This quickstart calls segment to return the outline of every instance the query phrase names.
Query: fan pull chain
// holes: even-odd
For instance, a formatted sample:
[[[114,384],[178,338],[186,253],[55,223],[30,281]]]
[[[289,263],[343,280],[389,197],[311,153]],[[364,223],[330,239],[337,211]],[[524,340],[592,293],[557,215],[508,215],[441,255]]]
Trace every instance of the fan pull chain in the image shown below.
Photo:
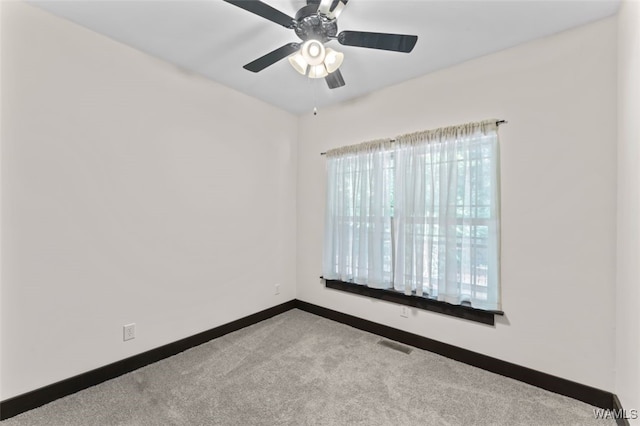
[[[315,80],[311,83],[313,87],[312,89],[313,93],[314,108],[313,111],[313,115],[316,116],[317,116],[317,85],[316,81],[320,79],[309,79],[311,80]]]

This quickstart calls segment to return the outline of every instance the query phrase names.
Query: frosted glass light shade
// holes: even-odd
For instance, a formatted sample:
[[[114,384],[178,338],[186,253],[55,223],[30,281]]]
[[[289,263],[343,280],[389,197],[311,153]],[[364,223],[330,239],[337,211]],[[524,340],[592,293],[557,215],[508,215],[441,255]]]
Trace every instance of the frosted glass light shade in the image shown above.
[[[323,78],[327,76],[329,74],[326,69],[323,63],[319,65],[311,66],[308,74],[309,78]]]
[[[324,45],[320,41],[311,39],[306,41],[302,46],[300,50],[302,57],[306,60],[307,64],[313,66],[322,64],[325,59],[326,53]]]
[[[336,6],[331,13],[331,18],[336,19],[338,18],[345,6],[345,2],[344,4],[341,0]]]
[[[326,56],[324,62],[324,64],[328,73],[332,73],[336,71],[342,64],[344,59],[344,54],[340,52],[335,51],[330,48],[326,48]]]
[[[288,59],[293,68],[299,73],[310,78],[323,78],[339,69],[343,62],[344,58],[344,54],[336,51],[330,48],[325,48],[323,44],[316,40],[309,40],[302,45],[299,51],[289,56]],[[321,62],[318,58],[322,58]]]
[[[326,16],[330,19],[337,19],[340,14],[345,6],[345,3],[349,0],[344,0],[338,1],[333,9],[330,8],[334,2],[333,0],[322,0],[319,5],[318,12]]]
[[[306,61],[300,52],[298,52],[288,57],[290,63],[296,71],[303,75],[306,75],[308,69],[308,65]]]
[[[333,0],[322,0],[318,8],[318,12],[327,15],[330,13],[330,8],[333,2]]]

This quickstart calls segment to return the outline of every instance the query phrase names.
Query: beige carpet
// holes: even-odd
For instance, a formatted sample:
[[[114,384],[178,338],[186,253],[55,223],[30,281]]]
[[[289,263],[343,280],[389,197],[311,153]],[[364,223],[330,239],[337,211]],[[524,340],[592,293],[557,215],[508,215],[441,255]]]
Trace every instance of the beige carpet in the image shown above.
[[[298,310],[292,310],[268,320],[202,345],[162,361],[1,422],[1,426],[40,425],[291,425],[615,425],[613,421],[595,420],[592,406],[415,348],[408,354],[378,343],[383,338]]]

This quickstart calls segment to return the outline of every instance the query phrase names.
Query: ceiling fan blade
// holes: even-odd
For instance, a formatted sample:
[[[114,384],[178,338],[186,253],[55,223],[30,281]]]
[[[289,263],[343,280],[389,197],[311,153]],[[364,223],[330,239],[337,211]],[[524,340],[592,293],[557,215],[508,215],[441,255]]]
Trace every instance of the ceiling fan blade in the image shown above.
[[[417,42],[418,36],[412,35],[405,35],[367,32],[353,31],[342,31],[338,36],[338,42],[343,45],[370,48],[408,53],[411,52]]]
[[[250,63],[245,65],[243,68],[256,73],[268,67],[290,55],[298,51],[300,47],[300,43],[289,43],[261,57]]]
[[[257,15],[288,28],[293,28],[295,24],[295,19],[270,6],[267,4],[257,0],[223,0],[226,2],[234,5]]]
[[[333,89],[341,87],[345,85],[345,82],[341,73],[339,69],[325,77],[325,81],[326,81],[329,88]]]

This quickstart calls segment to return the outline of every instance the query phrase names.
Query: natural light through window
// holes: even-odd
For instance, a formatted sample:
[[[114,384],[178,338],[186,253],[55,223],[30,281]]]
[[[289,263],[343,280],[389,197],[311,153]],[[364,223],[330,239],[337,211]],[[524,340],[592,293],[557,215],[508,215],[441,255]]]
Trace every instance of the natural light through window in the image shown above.
[[[328,151],[327,156],[327,194],[323,270],[323,277],[380,289],[387,289],[455,304],[468,304],[479,309],[500,310],[499,264],[499,150],[496,119],[481,122],[401,136],[393,143],[389,139]]]

